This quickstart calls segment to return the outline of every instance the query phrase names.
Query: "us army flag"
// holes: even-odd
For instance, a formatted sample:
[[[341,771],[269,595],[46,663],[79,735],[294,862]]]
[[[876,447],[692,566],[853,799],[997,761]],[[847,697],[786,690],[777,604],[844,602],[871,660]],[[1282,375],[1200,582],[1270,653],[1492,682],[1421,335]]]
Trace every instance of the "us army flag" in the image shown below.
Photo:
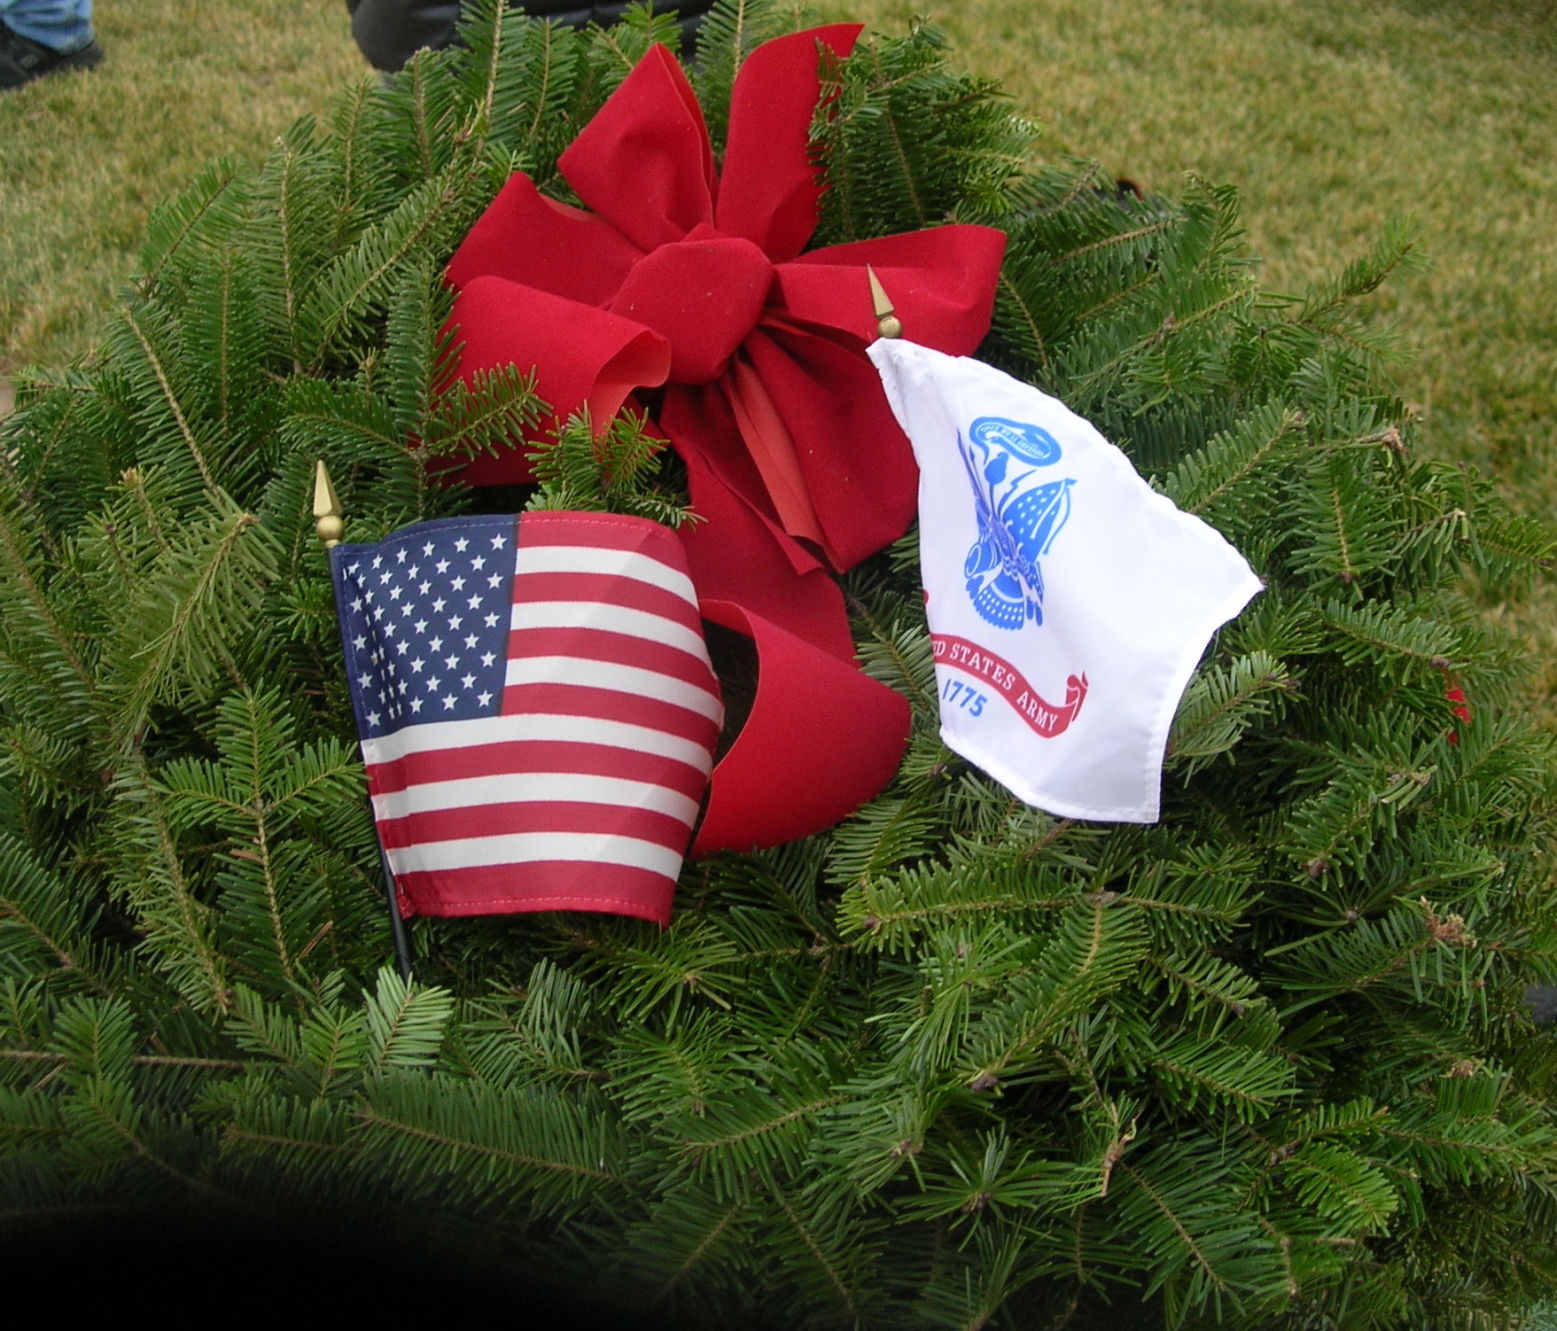
[[[882,338],[869,347],[894,412],[911,442],[921,471],[919,492],[921,568],[935,659],[943,740],[1033,806],[1069,818],[1148,823],[1158,819],[1163,756],[1176,706],[1213,632],[1240,611],[1263,585],[1240,554],[1217,531],[1151,489],[1120,450],[1062,403],[975,359],[950,357],[907,341]]]

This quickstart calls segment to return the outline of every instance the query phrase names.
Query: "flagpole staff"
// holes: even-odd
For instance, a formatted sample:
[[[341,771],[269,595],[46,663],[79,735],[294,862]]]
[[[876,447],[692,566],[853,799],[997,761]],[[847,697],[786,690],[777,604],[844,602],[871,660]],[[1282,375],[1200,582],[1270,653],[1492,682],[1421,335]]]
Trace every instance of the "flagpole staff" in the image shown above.
[[[331,483],[324,461],[320,459],[316,464],[313,510],[317,535],[326,548],[333,566],[335,548],[344,536],[344,523],[338,498]],[[375,824],[375,840],[378,845],[385,884],[397,969],[402,979],[408,981],[411,977],[410,951],[404,920],[399,909],[394,876]]]

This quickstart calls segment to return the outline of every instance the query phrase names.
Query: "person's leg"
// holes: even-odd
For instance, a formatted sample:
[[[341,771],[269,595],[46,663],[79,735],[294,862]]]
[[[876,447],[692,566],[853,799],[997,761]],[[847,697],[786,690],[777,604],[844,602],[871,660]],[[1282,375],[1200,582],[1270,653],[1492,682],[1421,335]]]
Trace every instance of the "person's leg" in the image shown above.
[[[17,89],[44,75],[55,72],[90,68],[103,60],[103,52],[94,39],[91,21],[91,0],[0,0],[0,92]]]
[[[88,47],[94,39],[91,17],[91,0],[0,0],[0,21],[16,35],[61,54],[66,54]]]

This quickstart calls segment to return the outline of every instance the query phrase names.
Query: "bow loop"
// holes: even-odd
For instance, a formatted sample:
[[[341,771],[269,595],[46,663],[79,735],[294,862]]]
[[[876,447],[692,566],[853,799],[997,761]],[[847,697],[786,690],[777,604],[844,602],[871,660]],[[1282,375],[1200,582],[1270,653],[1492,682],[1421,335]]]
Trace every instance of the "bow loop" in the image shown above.
[[[677,241],[700,224],[712,223],[715,182],[713,152],[700,106],[677,60],[662,44],[652,48],[558,159],[558,167],[582,200],[643,251]]]
[[[839,24],[806,31],[766,43],[754,50],[741,67],[732,90],[728,136],[716,208],[716,222],[722,232],[749,238],[779,264],[797,256],[809,241],[816,227],[821,188],[810,148],[809,131],[822,91],[819,67],[821,59],[841,59],[851,52],[863,25]]]

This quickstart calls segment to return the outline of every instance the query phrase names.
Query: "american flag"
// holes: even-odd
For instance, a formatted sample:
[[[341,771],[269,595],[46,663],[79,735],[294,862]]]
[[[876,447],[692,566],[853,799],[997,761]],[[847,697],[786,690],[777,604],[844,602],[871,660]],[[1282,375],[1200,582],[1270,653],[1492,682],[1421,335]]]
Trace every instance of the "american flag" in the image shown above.
[[[709,774],[723,711],[679,541],[667,528],[643,519],[599,513],[539,512],[522,516],[477,516],[413,524],[372,545],[339,545],[331,552],[336,596],[355,712],[375,819],[405,914],[462,915],[568,909],[612,912],[669,923],[673,890]]]

